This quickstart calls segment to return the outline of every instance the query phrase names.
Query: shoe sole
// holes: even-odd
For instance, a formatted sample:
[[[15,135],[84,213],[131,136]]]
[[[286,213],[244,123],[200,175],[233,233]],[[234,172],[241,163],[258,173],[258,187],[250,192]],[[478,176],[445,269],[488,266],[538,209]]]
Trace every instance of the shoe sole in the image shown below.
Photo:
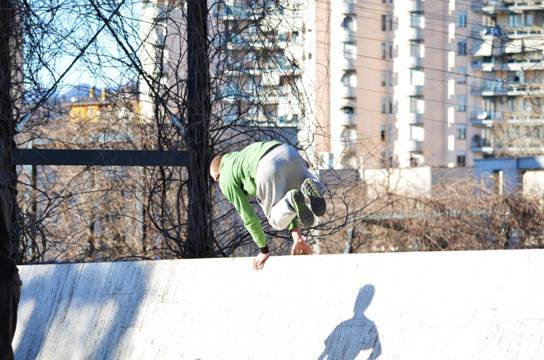
[[[325,214],[326,210],[326,204],[325,200],[321,195],[313,179],[308,178],[302,183],[301,189],[302,193],[310,199],[311,211],[317,216],[321,216]]]
[[[295,210],[299,219],[303,225],[308,227],[313,225],[314,221],[314,216],[312,212],[306,205],[304,196],[301,191],[296,190],[293,197],[295,205]]]

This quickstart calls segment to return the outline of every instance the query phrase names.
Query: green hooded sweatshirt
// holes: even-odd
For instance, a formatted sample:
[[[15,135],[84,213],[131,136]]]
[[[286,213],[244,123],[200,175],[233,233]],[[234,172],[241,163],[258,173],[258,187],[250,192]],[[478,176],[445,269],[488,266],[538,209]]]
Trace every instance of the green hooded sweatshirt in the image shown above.
[[[270,148],[281,143],[277,141],[270,141],[268,142],[258,142],[250,145],[239,151],[226,154],[222,157],[220,168],[219,185],[221,190],[224,195],[233,205],[242,219],[244,225],[249,232],[256,244],[261,248],[266,247],[266,237],[262,226],[249,200],[251,197],[256,197],[256,182],[255,182],[257,167],[260,159]]]

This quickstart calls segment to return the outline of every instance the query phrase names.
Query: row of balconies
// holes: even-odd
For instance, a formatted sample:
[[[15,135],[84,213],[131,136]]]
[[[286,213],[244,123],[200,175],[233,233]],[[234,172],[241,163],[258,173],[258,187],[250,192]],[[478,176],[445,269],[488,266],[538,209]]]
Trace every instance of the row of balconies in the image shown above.
[[[295,63],[281,58],[279,59],[275,59],[268,62],[258,63],[253,61],[243,62],[242,61],[236,62],[232,61],[227,63],[225,71],[229,74],[248,75],[252,76],[261,75],[268,75],[276,73],[280,75],[284,74],[289,75],[302,75],[302,68]]]
[[[231,123],[235,122],[239,125],[250,124],[266,124],[274,123],[279,126],[298,126],[299,118],[297,114],[293,115],[282,115],[276,116],[268,114],[260,113],[245,114],[241,115],[241,114],[232,113],[226,115],[223,119],[225,123]]]
[[[472,3],[472,10],[492,14],[508,12],[517,12],[535,10],[544,10],[544,4],[543,0],[474,0]]]
[[[532,25],[515,27],[503,26],[499,25],[489,26],[484,27],[480,25],[477,25],[472,28],[471,34],[473,38],[479,37],[486,38],[493,37],[497,37],[502,39],[506,38],[513,39],[517,39],[529,37],[541,36],[544,32],[544,27],[541,25]]]
[[[491,127],[497,124],[507,124],[534,125],[544,124],[544,114],[540,112],[533,112],[529,111],[519,112],[499,112],[473,111],[470,117],[472,124],[479,127]]]
[[[269,48],[286,49],[287,47],[298,46],[301,44],[300,40],[291,36],[291,34],[282,33],[278,34],[267,34],[263,32],[251,31],[247,31],[238,34],[234,33],[225,33],[225,41],[226,45],[229,50],[237,50],[247,48],[255,49],[264,48]]]
[[[538,70],[544,70],[544,62],[540,59],[535,59],[527,58],[529,59],[515,61],[511,60],[506,62],[494,61],[493,59],[490,61],[474,61],[471,63],[473,70],[479,70],[484,72],[507,71],[515,71]]]
[[[339,141],[339,154],[337,154],[341,164],[345,162],[344,160],[348,159],[358,153],[357,146],[357,137],[355,117],[354,113],[349,113],[341,112],[339,122],[341,129]],[[351,43],[356,42],[356,33],[355,26],[342,26],[341,33],[341,41]],[[356,87],[351,85],[342,83],[340,93],[340,97],[346,99],[352,99],[356,97]],[[352,71],[356,69],[356,56],[344,56],[340,65],[343,70],[348,70]],[[356,14],[355,0],[345,0],[341,3],[343,7],[342,12],[348,16]]]
[[[223,100],[229,102],[234,102],[241,101],[257,103],[279,103],[283,101],[288,97],[293,96],[293,92],[291,87],[287,85],[283,86],[277,86],[265,92],[261,91],[257,92],[247,90],[233,86],[226,86],[221,94]]]
[[[518,153],[526,156],[530,154],[544,154],[544,139],[528,139],[524,142],[519,142],[516,144],[505,144],[501,142],[495,142],[489,139],[482,138],[478,141],[474,141],[471,146],[472,152],[477,153],[491,154],[496,153]]]
[[[293,12],[299,12],[305,9],[306,4],[304,0],[294,0],[278,2],[275,1],[255,2],[251,4],[247,3],[245,4],[231,0],[226,0],[219,9],[218,14],[219,18],[223,20],[238,19],[265,19],[271,16],[283,16],[286,9]]]
[[[544,83],[540,82],[527,82],[521,83],[497,82],[495,83],[490,83],[478,85],[471,85],[471,91],[472,95],[483,96],[522,96],[526,95],[537,96],[544,96]]]

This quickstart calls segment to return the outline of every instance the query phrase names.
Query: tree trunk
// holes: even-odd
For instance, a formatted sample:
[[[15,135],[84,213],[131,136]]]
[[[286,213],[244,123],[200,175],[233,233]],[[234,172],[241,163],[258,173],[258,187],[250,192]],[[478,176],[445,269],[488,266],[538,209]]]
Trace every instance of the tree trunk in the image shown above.
[[[11,0],[0,0],[0,195],[2,199],[7,225],[12,235],[12,244],[10,244],[13,257],[20,262],[18,254],[17,216],[16,187],[17,182],[16,171],[12,156],[14,146],[15,124],[13,108],[13,82],[16,38],[14,38],[16,21],[15,14],[15,3]]]
[[[186,140],[188,148],[190,163],[188,170],[188,220],[187,239],[184,250],[185,256],[191,258],[212,256],[212,235],[210,219],[211,214],[210,182],[208,172],[209,156],[210,96],[207,29],[207,2],[202,0],[187,1],[187,24],[188,36],[187,67],[188,71],[187,80],[187,125]]]

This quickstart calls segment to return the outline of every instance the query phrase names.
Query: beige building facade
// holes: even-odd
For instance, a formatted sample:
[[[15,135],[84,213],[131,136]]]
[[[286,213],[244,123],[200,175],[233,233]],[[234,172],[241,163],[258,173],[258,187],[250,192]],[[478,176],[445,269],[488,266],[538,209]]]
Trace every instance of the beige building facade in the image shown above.
[[[477,158],[539,154],[543,149],[541,99],[543,95],[542,54],[544,40],[542,22],[544,7],[541,1],[509,1],[409,0],[405,1],[375,0],[360,2],[345,0],[317,6],[317,19],[329,18],[328,26],[317,25],[318,37],[328,38],[326,53],[316,60],[322,62],[318,67],[329,67],[329,71],[320,82],[328,85],[316,99],[318,103],[329,103],[328,110],[318,114],[318,123],[327,124],[331,133],[323,137],[318,147],[325,167],[343,168],[347,167],[366,168],[430,166],[435,167],[471,167]]]
[[[299,142],[310,147],[320,159],[320,168],[375,169],[393,167],[472,167],[475,159],[504,156],[535,155],[544,153],[544,121],[541,109],[544,85],[542,54],[544,4],[539,0],[364,0],[325,0],[257,1],[228,0],[211,5],[210,28],[211,46],[218,51],[212,62],[212,78],[221,78],[215,99],[214,112],[223,122],[261,126],[298,127]],[[142,36],[153,46],[144,46],[142,60],[149,70],[151,82],[141,81],[142,114],[153,114],[150,84],[156,81],[171,89],[185,77],[182,59],[185,52],[183,12],[177,4],[146,1]],[[157,60],[162,56],[166,65],[157,67]],[[168,8],[168,21],[160,19]]]

